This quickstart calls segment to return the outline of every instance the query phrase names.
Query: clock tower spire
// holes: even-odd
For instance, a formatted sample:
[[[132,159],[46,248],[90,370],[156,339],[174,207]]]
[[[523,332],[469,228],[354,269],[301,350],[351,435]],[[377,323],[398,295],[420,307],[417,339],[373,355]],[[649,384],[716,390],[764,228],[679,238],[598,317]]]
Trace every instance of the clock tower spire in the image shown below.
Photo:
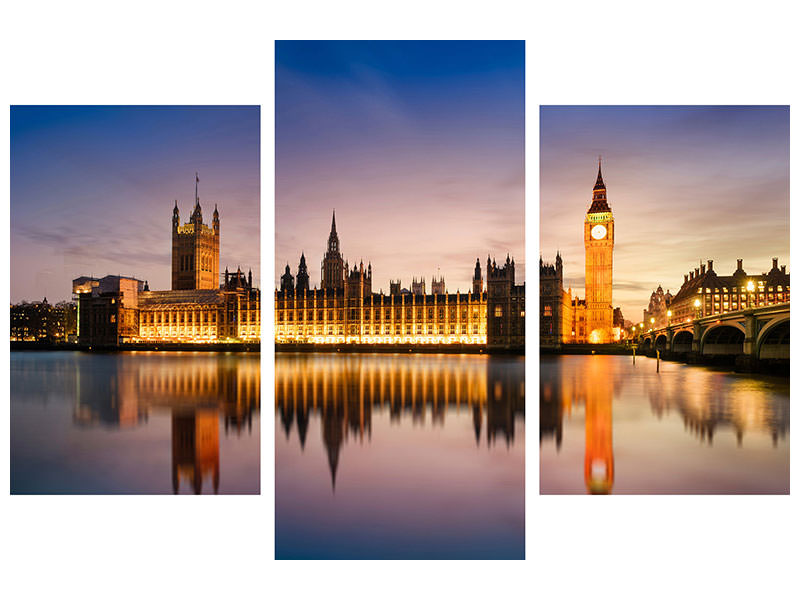
[[[586,325],[587,341],[591,343],[607,343],[612,341],[613,313],[612,298],[614,227],[614,219],[607,201],[606,187],[602,177],[602,165],[599,159],[597,179],[593,189],[592,202],[586,214],[584,226],[585,261],[586,311]]]

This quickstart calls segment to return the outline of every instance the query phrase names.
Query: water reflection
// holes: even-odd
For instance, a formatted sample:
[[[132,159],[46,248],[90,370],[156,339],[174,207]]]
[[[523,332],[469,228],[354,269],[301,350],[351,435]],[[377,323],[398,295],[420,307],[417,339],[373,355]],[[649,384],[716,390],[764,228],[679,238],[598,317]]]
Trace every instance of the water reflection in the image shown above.
[[[524,554],[524,362],[523,358],[449,355],[279,354],[276,358],[276,557],[281,558],[521,558]]]
[[[236,473],[232,488],[257,492],[258,432],[253,431],[260,405],[260,368],[258,355],[177,354],[133,352],[101,355],[74,353],[12,353],[12,491],[27,493],[155,493],[189,491],[199,495],[204,489],[220,493],[220,429],[224,430],[223,452]],[[171,476],[142,473],[135,459],[163,446],[162,440],[171,446]],[[103,452],[115,457],[120,474],[128,475],[130,482],[106,481],[91,472],[103,460]],[[65,481],[42,467],[42,460],[73,472],[75,481]],[[76,437],[69,433],[64,409],[71,404],[71,425],[84,433]],[[239,471],[246,464],[249,480],[242,480]],[[99,457],[83,451],[88,445]],[[132,442],[124,451],[117,445]],[[76,482],[90,480],[86,487]],[[158,464],[164,459],[150,456]],[[38,405],[46,410],[33,410]]]
[[[588,493],[610,493],[615,484],[615,423],[626,434],[616,445],[624,451],[628,492],[709,493],[773,493],[788,490],[788,441],[789,421],[788,380],[746,376],[672,363],[661,363],[661,373],[656,373],[653,360],[639,358],[635,366],[629,357],[594,356],[542,358],[540,373],[540,445],[542,449],[542,492],[574,492],[574,485],[564,473],[576,449],[577,415],[583,414],[583,484]],[[694,479],[705,467],[708,484],[697,486]],[[693,439],[708,449],[703,451],[687,444]],[[768,439],[773,452],[764,453],[763,439]],[[727,436],[719,449],[713,446],[720,435]],[[541,443],[552,438],[555,453]],[[649,417],[641,412],[642,402],[649,404]],[[563,453],[567,430],[573,435]],[[655,482],[654,472],[659,472],[661,481]],[[682,426],[676,427],[676,417]]]
[[[484,415],[486,424],[484,443],[488,446],[496,444],[499,436],[509,447],[514,441],[515,418],[524,415],[524,384],[517,373],[504,367],[503,361],[417,360],[415,356],[410,360],[379,356],[299,354],[291,356],[278,356],[276,366],[276,406],[282,430],[289,441],[294,424],[301,448],[305,447],[311,415],[319,415],[333,490],[335,486],[341,448],[349,440],[362,442],[371,440],[373,410],[386,409],[392,423],[399,425],[406,419],[415,425],[423,425],[428,421],[432,427],[444,427],[448,408],[471,412],[476,446],[480,446]]]

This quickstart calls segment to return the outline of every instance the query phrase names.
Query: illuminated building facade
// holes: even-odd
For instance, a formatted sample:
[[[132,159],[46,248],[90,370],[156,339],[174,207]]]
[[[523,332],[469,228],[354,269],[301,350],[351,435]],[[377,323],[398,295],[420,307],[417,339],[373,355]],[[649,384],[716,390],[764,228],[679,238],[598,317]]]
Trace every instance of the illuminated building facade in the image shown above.
[[[615,236],[613,215],[607,202],[606,189],[599,165],[597,178],[593,191],[593,200],[584,220],[586,315],[586,326],[588,333],[588,343],[606,343],[612,341],[613,318],[612,295],[613,265],[613,249]]]
[[[246,277],[239,267],[235,273],[229,273],[226,267],[223,283],[218,281],[220,220],[218,209],[214,209],[212,229],[204,225],[196,187],[195,194],[196,206],[189,223],[180,227],[177,205],[173,210],[172,225],[172,290],[151,291],[147,283],[134,278],[115,276],[101,278],[81,277],[73,280],[73,292],[79,303],[78,318],[79,340],[83,343],[107,345],[136,342],[163,343],[259,342],[260,338],[260,291],[253,286],[251,270]]]
[[[342,343],[375,344],[471,344],[502,348],[524,346],[524,285],[516,285],[514,281],[514,262],[508,257],[505,266],[499,267],[491,260],[487,261],[487,290],[483,289],[480,264],[476,263],[472,291],[465,293],[448,293],[443,290],[443,278],[435,281],[436,293],[426,294],[416,280],[412,283],[412,291],[401,289],[400,281],[391,281],[389,294],[372,292],[372,264],[365,268],[363,262],[351,270],[341,254],[334,219],[322,265],[322,289],[295,286],[288,264],[275,293],[275,340],[277,344],[292,343],[337,344]],[[298,275],[306,262],[303,255]],[[492,314],[486,316],[490,305]]]
[[[260,290],[252,288],[252,273],[246,277],[238,270],[235,274],[225,274],[225,282],[221,288],[215,290],[163,291],[143,292],[139,298],[139,337],[141,341],[200,341],[211,342],[223,339],[256,340],[260,339]]]
[[[684,283],[668,305],[671,322],[684,322],[696,318],[776,304],[788,303],[790,299],[790,276],[786,271],[785,265],[778,267],[778,258],[772,258],[772,270],[756,275],[749,275],[743,270],[743,259],[737,259],[737,269],[729,276],[719,276],[713,269],[713,261],[709,260],[684,276]]]

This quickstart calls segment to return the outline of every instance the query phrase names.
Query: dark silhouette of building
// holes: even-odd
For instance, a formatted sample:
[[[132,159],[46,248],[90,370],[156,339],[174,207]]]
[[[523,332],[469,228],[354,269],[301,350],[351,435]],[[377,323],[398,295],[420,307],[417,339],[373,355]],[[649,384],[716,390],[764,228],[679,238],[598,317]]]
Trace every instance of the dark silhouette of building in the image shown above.
[[[322,276],[321,287],[325,290],[334,290],[343,289],[344,285],[344,278],[346,271],[343,258],[340,250],[338,235],[336,231],[335,212],[333,212],[331,229],[327,244],[327,249],[322,262]]]
[[[524,347],[525,333],[525,286],[515,284],[515,262],[508,254],[503,267],[498,267],[495,261],[487,258],[487,345],[489,349],[507,349]]]
[[[40,302],[24,302],[10,306],[10,340],[15,341],[34,341],[55,343],[75,341],[77,333],[77,304],[70,302],[60,302],[55,305],[49,304],[46,297]]]
[[[301,292],[309,290],[309,276],[305,259],[304,252],[301,256],[297,274],[297,290]]]

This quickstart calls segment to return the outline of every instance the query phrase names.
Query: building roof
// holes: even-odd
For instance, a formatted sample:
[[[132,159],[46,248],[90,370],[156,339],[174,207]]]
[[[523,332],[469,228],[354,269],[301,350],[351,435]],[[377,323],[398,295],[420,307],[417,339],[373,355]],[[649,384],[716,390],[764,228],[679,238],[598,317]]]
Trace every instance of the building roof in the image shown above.
[[[739,269],[729,276],[719,276],[710,268],[696,276],[685,281],[681,288],[672,298],[673,304],[693,296],[698,293],[701,288],[716,289],[746,286],[748,280],[764,281],[766,286],[790,286],[790,275],[777,267],[777,260],[773,260],[773,267],[769,272],[756,275],[747,275],[743,270]]]
[[[224,294],[221,290],[213,289],[203,289],[199,290],[174,290],[142,292],[139,293],[139,308],[153,308],[159,306],[165,306],[179,304],[220,304],[224,303]]]

